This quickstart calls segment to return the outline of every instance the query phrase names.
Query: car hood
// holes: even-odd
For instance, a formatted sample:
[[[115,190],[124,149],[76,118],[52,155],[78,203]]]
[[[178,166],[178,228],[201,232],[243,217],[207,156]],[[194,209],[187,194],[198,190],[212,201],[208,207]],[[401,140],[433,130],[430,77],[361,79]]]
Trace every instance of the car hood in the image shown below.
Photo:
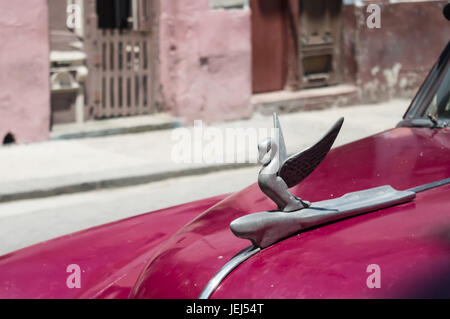
[[[414,236],[419,240],[409,254],[404,254],[394,260],[404,262],[404,267],[408,267],[408,257],[415,256],[417,251],[421,249],[421,236],[428,236],[431,231],[440,233],[435,227],[442,226],[447,231],[442,221],[449,220],[450,208],[448,203],[449,187],[444,186],[435,190],[430,190],[418,196],[415,201],[320,227],[280,242],[264,250],[236,269],[221,285],[212,297],[271,297],[284,298],[308,297],[307,293],[300,294],[292,285],[301,284],[301,280],[284,273],[289,269],[298,272],[303,269],[308,269],[312,279],[307,282],[309,289],[319,283],[326,286],[326,280],[334,276],[344,278],[348,273],[329,271],[328,255],[343,248],[343,243],[330,236],[334,227],[340,227],[340,233],[352,237],[357,250],[342,249],[340,256],[349,262],[360,261],[362,266],[377,261],[357,252],[375,249],[375,256],[382,256],[379,262],[388,260],[389,256],[397,252],[389,248],[402,249],[411,248],[402,240]],[[295,195],[312,202],[339,197],[347,193],[389,184],[400,191],[450,177],[450,129],[435,130],[424,128],[396,128],[332,150],[316,170],[300,184],[290,190]],[[242,250],[250,246],[250,242],[236,237],[230,232],[229,225],[234,219],[247,214],[276,209],[275,204],[264,195],[255,184],[227,198],[210,208],[171,237],[153,257],[141,275],[131,295],[136,298],[197,298],[210,279],[234,256]],[[438,260],[448,266],[449,256],[448,242],[444,241],[444,255],[437,253]],[[381,239],[374,246],[372,241],[364,240],[368,229],[372,229],[372,236],[380,235]],[[387,230],[400,235],[385,241],[382,240]],[[251,289],[242,289],[242,283],[251,280]],[[428,204],[436,214],[426,218]],[[430,231],[426,232],[418,226],[421,222]],[[434,255],[430,253],[417,256],[425,258]],[[340,270],[345,269],[345,262],[340,261]],[[422,209],[420,215],[415,213],[418,206]],[[322,258],[307,259],[315,254]],[[281,289],[269,291],[278,284]],[[380,232],[380,224],[387,229]],[[319,294],[311,297],[327,297]],[[395,268],[399,264],[388,264]],[[334,292],[339,293],[339,285]],[[402,217],[392,219],[394,215]],[[308,240],[301,240],[307,236]]]

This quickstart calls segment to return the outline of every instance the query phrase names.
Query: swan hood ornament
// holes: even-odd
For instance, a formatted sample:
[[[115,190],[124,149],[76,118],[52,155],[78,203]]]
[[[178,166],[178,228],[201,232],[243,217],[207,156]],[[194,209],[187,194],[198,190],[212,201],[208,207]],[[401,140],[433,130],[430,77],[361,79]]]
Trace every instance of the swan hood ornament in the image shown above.
[[[319,225],[373,211],[412,200],[415,196],[415,190],[399,191],[388,185],[352,192],[337,198],[310,203],[289,193],[289,189],[302,181],[316,169],[329,152],[343,124],[344,118],[339,119],[322,139],[309,148],[287,158],[286,148],[277,113],[274,115],[275,136],[259,143],[258,148],[260,161],[270,154],[269,158],[263,165],[258,176],[258,183],[261,190],[265,194],[277,204],[279,210],[253,213],[236,219],[230,223],[230,229],[237,237],[250,240],[252,244],[250,251],[254,253],[296,233]],[[246,258],[252,254],[246,253]]]
[[[288,189],[296,185],[302,181],[313,172],[322,161],[328,153],[340,131],[344,121],[344,118],[339,119],[324,137],[313,146],[288,158],[283,135],[278,117],[275,112],[273,118],[275,130],[275,136],[264,140],[258,144],[259,161],[262,161],[265,156],[270,153],[270,158],[263,166],[259,173],[258,180],[259,186],[264,193],[277,204],[279,210],[283,212],[291,212],[300,210],[308,207],[312,204],[291,194]]]

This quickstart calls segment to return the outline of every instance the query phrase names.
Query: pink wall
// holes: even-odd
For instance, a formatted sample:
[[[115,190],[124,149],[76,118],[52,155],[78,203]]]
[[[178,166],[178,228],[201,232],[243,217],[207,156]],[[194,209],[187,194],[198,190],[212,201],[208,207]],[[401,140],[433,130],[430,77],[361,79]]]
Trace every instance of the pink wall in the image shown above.
[[[366,25],[366,19],[371,14],[366,12],[366,6],[347,6],[344,17],[344,32],[346,79],[352,78],[361,89],[361,97],[363,101],[371,102],[387,100],[393,97],[412,97],[415,93],[449,40],[450,24],[444,17],[442,13],[443,8],[447,1],[416,1],[396,3],[392,3],[385,0],[369,1],[380,5],[381,23],[381,28],[369,29]]]
[[[12,1],[0,1],[0,37],[1,41],[0,54],[0,146],[7,132],[13,133],[17,143],[24,143],[38,141],[48,138],[49,132],[50,105],[49,98],[50,93],[49,82],[49,50],[47,4],[47,0],[16,0]]]
[[[189,121],[196,119],[202,119],[207,121],[226,120],[248,117],[252,114],[251,97],[251,41],[250,10],[210,10],[208,0],[185,0],[183,1],[161,1],[160,30],[160,60],[163,101],[166,109],[170,109],[173,114],[184,117]]]

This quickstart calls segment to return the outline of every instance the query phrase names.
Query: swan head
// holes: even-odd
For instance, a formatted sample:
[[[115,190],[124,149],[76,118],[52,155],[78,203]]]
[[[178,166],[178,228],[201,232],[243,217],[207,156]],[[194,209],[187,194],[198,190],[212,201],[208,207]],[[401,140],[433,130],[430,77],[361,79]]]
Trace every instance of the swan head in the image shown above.
[[[267,154],[269,154],[272,149],[272,140],[269,138],[267,138],[259,143],[258,146],[258,160],[262,163]]]

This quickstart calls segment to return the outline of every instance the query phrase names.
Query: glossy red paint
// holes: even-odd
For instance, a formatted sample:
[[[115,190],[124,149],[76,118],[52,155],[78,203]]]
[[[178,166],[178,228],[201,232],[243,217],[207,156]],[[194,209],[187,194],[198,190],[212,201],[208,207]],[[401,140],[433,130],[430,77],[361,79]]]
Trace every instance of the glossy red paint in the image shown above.
[[[226,196],[219,196],[135,217],[87,230],[52,240],[0,257],[0,299],[10,298],[127,298],[139,275],[159,246],[180,228],[205,210],[224,198]],[[66,279],[70,274],[66,272],[67,265],[78,264],[82,270],[81,283],[81,289],[69,289],[66,284]]]
[[[398,284],[408,276],[408,272],[404,270],[404,276],[398,276],[405,267],[410,267],[408,260],[417,250],[428,249],[423,256],[432,256],[435,250],[436,262],[450,262],[450,250],[441,242],[428,242],[429,248],[420,245],[430,233],[413,226],[422,223],[433,231],[435,226],[450,220],[449,203],[444,200],[450,196],[449,186],[419,196],[413,203],[407,204],[339,222],[303,234],[277,244],[238,267],[224,283],[214,297],[303,297],[316,283],[319,288],[326,286],[326,279],[333,276],[346,279],[347,273],[340,273],[325,262],[329,258],[339,260],[338,270],[352,262],[356,265],[370,264],[376,255],[388,267],[399,267],[395,274]],[[335,198],[350,192],[388,184],[402,190],[450,177],[450,129],[433,130],[424,128],[396,128],[333,150],[315,172],[293,190],[294,194],[313,201]],[[132,295],[137,298],[197,298],[209,280],[226,262],[241,250],[249,246],[249,242],[234,237],[229,230],[229,223],[236,218],[249,213],[275,209],[275,205],[261,193],[256,184],[241,192],[231,196],[203,214],[167,241],[143,273]],[[284,273],[290,268],[289,274],[300,273],[306,267],[311,275],[308,288],[301,293],[288,293],[287,289],[294,289],[298,282],[293,275],[285,277]],[[298,239],[308,235],[309,241],[321,243],[324,247],[308,246],[323,254],[315,258],[323,263],[314,263],[315,271],[305,259],[318,253],[303,249],[303,241]],[[327,236],[333,232],[334,227],[345,233],[345,238],[353,237],[354,248],[357,254],[346,246],[347,242],[334,241]],[[288,279],[294,282],[272,294],[264,295],[267,283],[285,283]],[[379,241],[364,240],[370,228],[374,237],[379,230]],[[361,287],[349,281],[348,291],[356,289],[354,296],[359,296]],[[427,220],[424,216],[429,205],[437,212]],[[277,262],[273,268],[261,258],[267,255]],[[338,284],[327,296],[338,296],[341,289]],[[418,236],[418,241],[412,244],[400,239]],[[250,278],[253,282],[251,287],[259,291],[252,293],[245,286]],[[384,262],[396,254],[400,255],[392,265]],[[386,232],[398,233],[398,237],[385,238]],[[397,253],[410,249],[409,245],[414,245],[411,254]],[[302,258],[298,259],[291,254],[302,252]],[[261,270],[271,275],[262,277]],[[309,296],[320,296],[317,291]],[[417,206],[422,208],[417,212],[413,208]],[[280,253],[286,245],[286,253]],[[263,277],[266,283],[258,283]],[[394,245],[395,249],[383,245]],[[352,229],[361,227],[359,232]],[[292,252],[296,244],[297,251]],[[259,267],[252,268],[253,263]]]

